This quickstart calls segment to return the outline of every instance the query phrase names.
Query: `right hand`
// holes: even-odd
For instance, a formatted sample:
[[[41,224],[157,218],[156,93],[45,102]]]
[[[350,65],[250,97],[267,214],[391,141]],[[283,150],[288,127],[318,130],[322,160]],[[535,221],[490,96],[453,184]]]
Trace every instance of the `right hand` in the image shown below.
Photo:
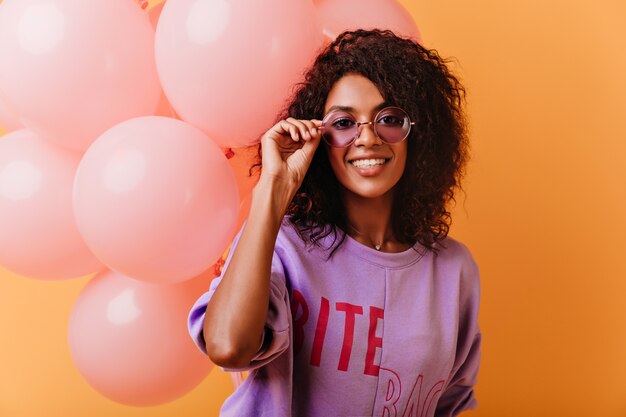
[[[302,182],[321,139],[320,127],[322,122],[318,120],[300,120],[290,117],[278,122],[264,134],[261,140],[262,152],[262,171],[261,176],[271,180],[284,181],[295,192]]]

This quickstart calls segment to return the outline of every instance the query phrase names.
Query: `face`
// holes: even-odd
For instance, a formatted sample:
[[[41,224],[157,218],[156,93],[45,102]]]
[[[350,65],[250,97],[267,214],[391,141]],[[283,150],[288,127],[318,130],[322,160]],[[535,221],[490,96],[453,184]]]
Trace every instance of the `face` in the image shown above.
[[[407,140],[394,144],[387,144],[377,137],[371,125],[361,125],[358,138],[349,146],[345,148],[339,148],[331,147],[324,143],[332,169],[341,185],[346,189],[347,193],[366,198],[374,198],[382,196],[391,191],[403,174],[406,162],[407,150]],[[359,74],[347,74],[336,82],[329,93],[324,108],[324,115],[335,109],[340,108],[345,110],[352,115],[357,122],[363,122],[372,121],[380,109],[388,106],[378,89],[369,79]],[[364,166],[366,159],[374,162],[374,166]]]

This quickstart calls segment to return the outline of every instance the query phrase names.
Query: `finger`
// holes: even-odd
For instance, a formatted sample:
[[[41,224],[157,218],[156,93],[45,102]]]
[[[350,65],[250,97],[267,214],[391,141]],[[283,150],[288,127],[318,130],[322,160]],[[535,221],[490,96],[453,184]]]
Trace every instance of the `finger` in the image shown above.
[[[290,132],[290,134],[293,140],[298,141],[299,141],[301,137],[298,130],[297,126],[290,124],[289,130]]]
[[[303,139],[307,140],[311,138],[311,134],[308,127],[303,121],[296,119],[292,117],[290,117],[286,120],[288,121],[297,127],[300,134]]]
[[[322,130],[323,132],[322,125],[322,121],[317,119],[312,119],[309,121],[313,124],[313,128],[311,130],[312,133],[316,135],[321,136]]]
[[[297,127],[292,123],[286,120],[283,120],[279,122],[279,124],[282,131],[283,132],[278,132],[284,135],[288,135],[295,141],[299,141],[300,137],[300,135]]]
[[[306,127],[311,136],[312,137],[318,134],[317,129],[315,125],[312,121],[308,120],[300,120]]]
[[[311,120],[300,120],[307,128],[309,131],[313,129],[314,128],[316,128],[316,124]]]
[[[321,135],[320,129],[322,122],[322,121],[315,119],[311,119],[313,120],[300,120],[302,123],[306,125],[311,135],[311,137],[313,137]]]
[[[305,140],[308,140],[312,137],[308,128],[303,122],[303,121],[290,117],[290,118],[286,119],[291,123],[297,127],[299,133],[301,138]]]
[[[320,143],[320,137],[319,135],[315,135],[311,140],[305,142],[302,148],[302,150],[305,154],[308,161],[312,161],[314,155],[317,148]]]
[[[311,125],[311,129],[310,130],[312,135],[321,137],[322,133],[322,120],[312,119],[308,121]]]

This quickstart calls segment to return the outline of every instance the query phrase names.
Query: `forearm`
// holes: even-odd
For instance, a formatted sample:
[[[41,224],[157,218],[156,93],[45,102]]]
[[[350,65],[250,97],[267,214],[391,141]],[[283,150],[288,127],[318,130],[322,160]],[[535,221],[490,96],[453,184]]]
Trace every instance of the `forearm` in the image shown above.
[[[249,217],[229,264],[220,283],[207,306],[203,329],[208,355],[216,364],[226,367],[236,367],[246,365],[258,351],[268,311],[271,267],[275,243],[282,219],[292,195],[284,185],[262,177],[254,191]]]

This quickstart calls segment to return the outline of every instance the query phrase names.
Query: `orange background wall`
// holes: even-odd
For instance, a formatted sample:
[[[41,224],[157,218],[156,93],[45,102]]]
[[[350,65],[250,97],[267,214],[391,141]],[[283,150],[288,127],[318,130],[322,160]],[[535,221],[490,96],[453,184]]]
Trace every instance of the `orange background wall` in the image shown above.
[[[461,195],[456,208],[452,235],[467,243],[478,261],[482,276],[481,326],[484,334],[483,360],[477,390],[479,409],[467,414],[479,417],[626,416],[626,257],[626,190],[626,4],[622,1],[528,0],[524,1],[468,0],[425,1],[403,0],[421,28],[425,44],[459,60],[455,67],[467,86],[474,155],[465,184],[466,196]],[[230,377],[216,368],[193,392],[165,406],[141,408],[119,405],[97,394],[80,376],[71,359],[67,343],[67,323],[74,300],[89,277],[65,282],[44,282],[21,278],[0,268],[0,415],[13,417],[122,416],[214,416],[232,388]]]

